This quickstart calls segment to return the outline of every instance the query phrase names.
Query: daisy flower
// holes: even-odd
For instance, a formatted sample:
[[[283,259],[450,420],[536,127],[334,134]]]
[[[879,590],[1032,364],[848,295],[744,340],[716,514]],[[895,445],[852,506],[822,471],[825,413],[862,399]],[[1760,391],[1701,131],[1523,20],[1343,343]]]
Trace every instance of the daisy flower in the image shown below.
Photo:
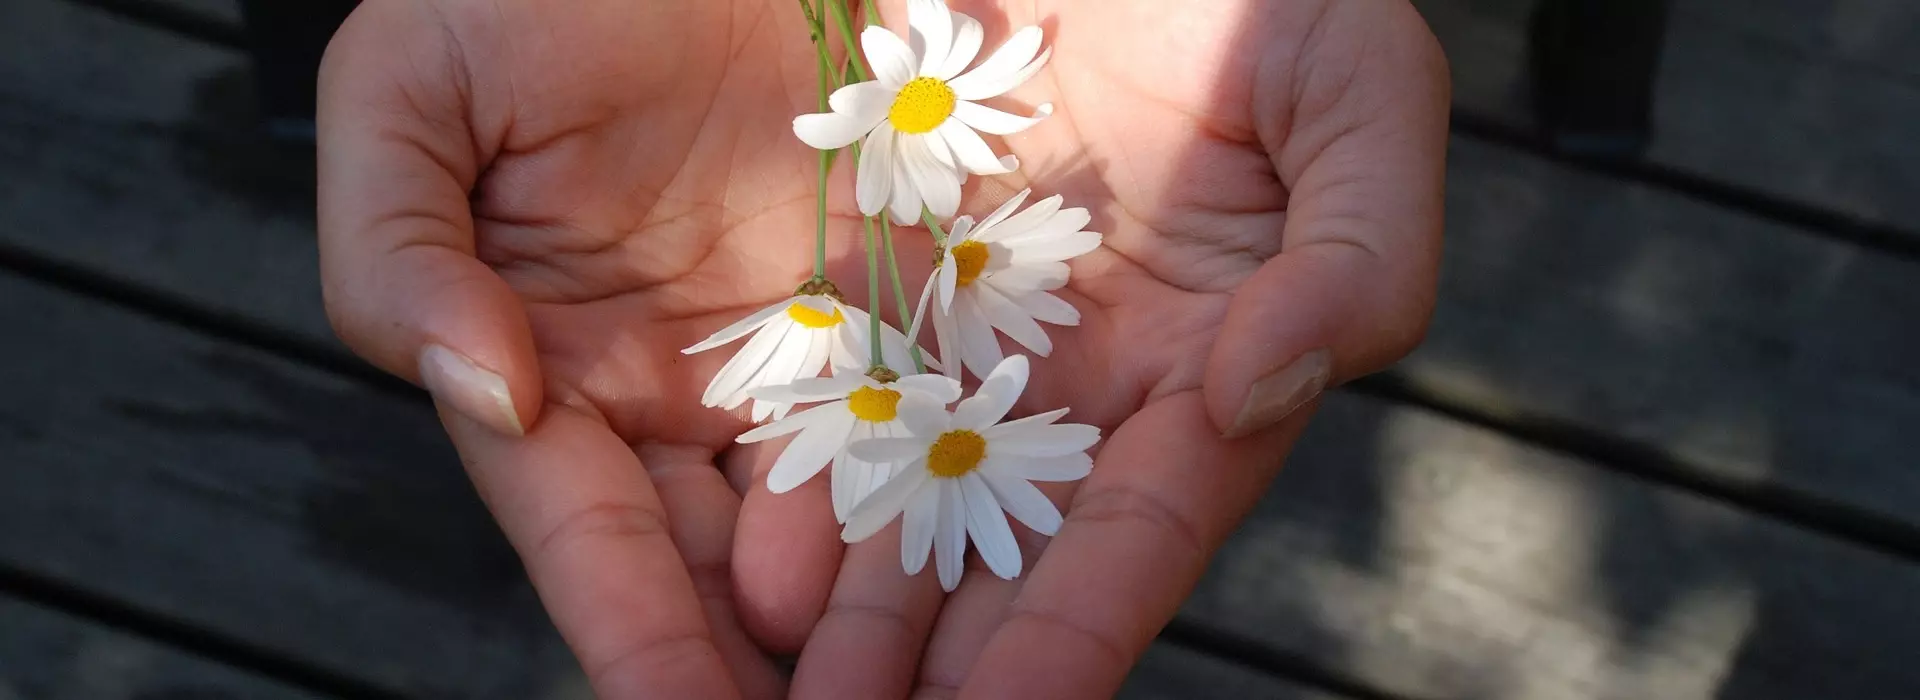
[[[1018,159],[997,157],[977,131],[1004,136],[1026,130],[1051,113],[1051,104],[1042,104],[1031,118],[987,108],[976,101],[1004,94],[1030,79],[1047,63],[1051,50],[1041,51],[1042,31],[1033,25],[1020,30],[977,67],[962,74],[979,52],[984,34],[980,23],[967,15],[950,11],[942,0],[908,0],[911,45],[883,27],[868,26],[860,36],[863,53],[876,79],[845,86],[829,95],[830,112],[800,116],[792,122],[795,134],[811,147],[830,151],[864,139],[856,180],[856,200],[861,213],[872,216],[889,209],[896,224],[908,225],[920,219],[922,206],[943,219],[956,214],[966,174],[991,175],[1016,170]]]
[[[744,433],[735,440],[745,445],[792,433],[798,433],[777,458],[766,479],[769,491],[784,494],[815,476],[827,463],[832,462],[831,489],[836,521],[844,523],[854,506],[893,476],[895,463],[871,462],[847,454],[850,442],[909,435],[898,417],[898,408],[904,396],[913,396],[915,400],[943,407],[960,398],[960,382],[934,373],[893,378],[890,371],[878,372],[890,381],[881,382],[870,376],[851,372],[828,378],[802,379],[785,386],[762,387],[751,392],[756,399],[792,404],[831,401]]]
[[[755,388],[790,384],[799,379],[818,376],[831,360],[837,374],[849,370],[858,372],[869,352],[867,313],[826,293],[801,293],[775,303],[718,331],[701,342],[680,351],[687,355],[720,347],[752,332],[753,336],[715,375],[702,395],[702,405],[731,410],[746,402]],[[883,356],[888,366],[911,366],[903,335],[883,323]],[[792,403],[755,399],[751,415],[754,422],[786,416]]]
[[[910,435],[854,442],[849,453],[859,459],[902,463],[897,474],[854,508],[841,536],[849,544],[866,540],[903,512],[902,566],[910,576],[924,568],[931,549],[937,555],[936,568],[943,589],[953,591],[961,576],[964,551],[970,537],[993,573],[1007,580],[1019,576],[1023,558],[1002,510],[1038,533],[1051,536],[1063,521],[1060,512],[1031,481],[1077,481],[1091,472],[1092,460],[1085,452],[1101,437],[1096,426],[1054,423],[1068,412],[1061,409],[1009,422],[999,423],[1025,389],[1030,369],[1025,355],[1014,355],[996,367],[973,396],[961,402],[952,413],[930,401],[906,399],[899,404],[898,417]]]
[[[959,377],[961,362],[978,377],[1001,363],[1002,354],[993,330],[997,329],[1037,355],[1049,356],[1053,345],[1038,321],[1065,326],[1077,326],[1081,316],[1073,306],[1049,292],[1065,285],[1070,271],[1065,261],[1100,247],[1102,234],[1081,230],[1091,219],[1085,208],[1060,208],[1062,197],[1051,196],[1014,215],[1031,191],[1024,189],[975,226],[969,216],[955,221],[935,276],[926,283],[907,337],[914,338],[930,315],[939,355],[948,376]],[[929,308],[929,300],[937,296],[938,303]]]

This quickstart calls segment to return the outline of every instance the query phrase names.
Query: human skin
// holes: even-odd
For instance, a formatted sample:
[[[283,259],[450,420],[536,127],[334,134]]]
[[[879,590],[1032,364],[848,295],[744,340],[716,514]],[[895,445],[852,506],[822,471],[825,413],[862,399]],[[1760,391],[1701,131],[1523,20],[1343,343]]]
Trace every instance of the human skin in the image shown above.
[[[1079,327],[1049,327],[1056,351],[1036,363],[1017,415],[1064,406],[1106,435],[1084,483],[1046,486],[1067,520],[1051,541],[1016,526],[1028,566],[1017,581],[998,580],[975,559],[957,591],[944,595],[930,570],[910,578],[900,571],[897,524],[858,546],[841,544],[823,476],[785,495],[768,493],[763,478],[784,441],[737,447],[731,440],[750,426],[739,414],[699,407],[700,392],[733,348],[684,357],[678,350],[786,295],[812,273],[817,155],[791,135],[791,118],[818,110],[814,51],[800,10],[787,0],[367,1],[340,30],[321,70],[319,225],[326,307],[339,335],[370,363],[429,388],[477,490],[522,558],[548,612],[603,698],[851,697],[1086,698],[1110,696],[1276,472],[1314,409],[1318,390],[1392,364],[1419,343],[1431,311],[1440,244],[1448,84],[1444,59],[1424,23],[1403,0],[1216,0],[1177,7],[1162,0],[953,1],[987,26],[983,58],[1017,26],[1042,25],[1054,58],[1034,80],[988,105],[1019,114],[1051,101],[1052,118],[995,146],[1021,158],[1020,174],[971,181],[965,210],[979,215],[1024,186],[1090,209],[1104,247],[1076,260],[1064,297],[1083,313]],[[867,303],[860,227],[844,153],[828,192],[831,274],[853,303]],[[927,272],[929,237],[920,229],[896,229],[911,296]],[[904,28],[903,5],[881,2],[883,25]],[[769,655],[799,654],[792,678],[777,673]]]

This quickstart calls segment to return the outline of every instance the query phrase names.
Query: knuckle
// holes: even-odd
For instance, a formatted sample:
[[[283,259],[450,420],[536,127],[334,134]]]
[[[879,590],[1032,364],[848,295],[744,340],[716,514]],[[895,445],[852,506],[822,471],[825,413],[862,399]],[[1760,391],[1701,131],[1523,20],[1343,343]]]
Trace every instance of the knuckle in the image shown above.
[[[532,551],[535,556],[545,556],[580,542],[604,538],[619,540],[630,540],[668,537],[669,529],[664,514],[655,508],[620,502],[604,502],[588,506],[563,518],[538,540]]]
[[[1209,540],[1198,525],[1160,497],[1147,491],[1131,487],[1108,486],[1084,492],[1073,505],[1068,517],[1070,523],[1097,524],[1109,527],[1143,527],[1156,533],[1180,555],[1195,560],[1205,560]]]

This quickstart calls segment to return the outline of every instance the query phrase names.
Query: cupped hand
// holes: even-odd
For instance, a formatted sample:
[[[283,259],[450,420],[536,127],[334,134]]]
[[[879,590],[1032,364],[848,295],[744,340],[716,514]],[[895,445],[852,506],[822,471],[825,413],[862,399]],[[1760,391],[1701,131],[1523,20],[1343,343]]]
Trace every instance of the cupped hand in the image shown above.
[[[701,393],[729,350],[682,356],[677,350],[789,293],[811,273],[816,155],[791,135],[791,117],[816,110],[815,55],[799,8],[782,0],[695,2],[370,0],[338,33],[321,74],[320,243],[328,310],[341,337],[372,363],[428,387],[478,489],[521,556],[555,623],[604,697],[775,697],[788,689],[767,655],[799,652],[794,697],[1100,697],[1110,695],[1272,477],[1323,387],[1389,365],[1419,341],[1431,306],[1439,240],[1447,91],[1444,62],[1419,17],[1401,0],[1206,3],[1179,8],[1156,0],[953,2],[986,25],[989,50],[1017,26],[1042,25],[1054,54],[1048,68],[997,106],[1055,104],[1053,117],[997,147],[1021,157],[1021,173],[972,183],[966,208],[980,214],[1024,186],[1090,209],[1105,246],[1075,261],[1065,297],[1083,313],[1080,327],[1051,329],[1056,352],[1037,362],[1021,411],[1065,406],[1108,432],[1089,480],[1051,493],[1068,517],[1052,541],[1025,533],[1026,575],[1004,582],[976,565],[953,594],[943,594],[931,573],[901,574],[896,527],[860,545],[841,546],[824,477],[777,497],[763,483],[780,443],[735,447],[743,417],[698,406]],[[845,164],[829,187],[831,276],[863,307],[865,274]],[[911,289],[927,272],[926,234],[897,229]],[[887,27],[905,26],[899,3],[880,3]]]

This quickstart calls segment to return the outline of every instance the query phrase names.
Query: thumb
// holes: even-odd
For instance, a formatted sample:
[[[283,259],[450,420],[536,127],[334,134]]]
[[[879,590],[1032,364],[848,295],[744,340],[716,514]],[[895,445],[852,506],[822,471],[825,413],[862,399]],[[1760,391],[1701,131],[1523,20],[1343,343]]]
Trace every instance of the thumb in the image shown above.
[[[318,214],[322,283],[329,319],[345,344],[379,368],[423,385],[443,403],[495,431],[519,436],[537,416],[543,389],[523,301],[493,270],[475,257],[474,229],[468,196],[482,167],[461,81],[448,78],[464,73],[457,51],[444,28],[412,3],[363,3],[331,42],[320,76],[318,122]]]
[[[1409,9],[1383,16],[1351,8],[1351,12],[1330,11],[1328,31],[1379,33],[1372,54],[1345,56],[1338,47],[1301,58],[1296,71],[1307,84],[1293,87],[1290,109],[1277,109],[1261,134],[1290,197],[1281,253],[1264,264],[1236,290],[1208,361],[1204,391],[1209,418],[1229,439],[1268,429],[1329,386],[1384,368],[1408,354],[1424,336],[1434,300],[1441,239],[1448,91],[1445,61],[1421,19]],[[1355,4],[1376,10],[1387,5]]]

